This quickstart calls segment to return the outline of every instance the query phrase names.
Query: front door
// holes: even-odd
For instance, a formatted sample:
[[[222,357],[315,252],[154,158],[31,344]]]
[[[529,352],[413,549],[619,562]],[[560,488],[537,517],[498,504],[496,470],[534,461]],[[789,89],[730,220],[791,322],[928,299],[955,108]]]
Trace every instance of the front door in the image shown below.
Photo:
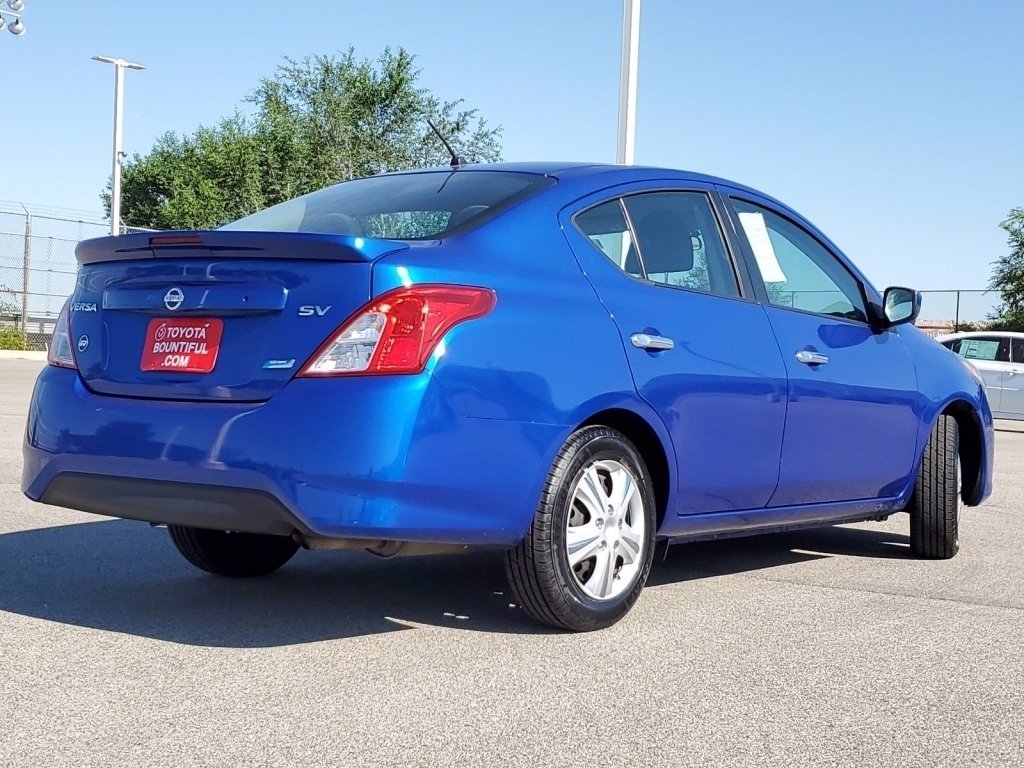
[[[919,421],[917,379],[914,364],[896,329],[880,332],[870,325],[864,289],[858,277],[810,231],[771,206],[748,199],[730,198],[730,204],[763,286],[767,312],[789,375],[789,397],[779,485],[770,502],[771,507],[892,497],[900,493],[914,473]]]

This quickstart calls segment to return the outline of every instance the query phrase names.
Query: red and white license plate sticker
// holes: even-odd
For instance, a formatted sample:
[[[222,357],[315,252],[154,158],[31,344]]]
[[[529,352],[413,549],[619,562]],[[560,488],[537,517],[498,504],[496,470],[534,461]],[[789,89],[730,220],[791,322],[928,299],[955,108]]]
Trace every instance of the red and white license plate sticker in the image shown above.
[[[214,318],[154,318],[149,323],[140,365],[142,371],[164,371],[190,373],[207,373],[213,370],[216,362],[223,330],[223,320]]]

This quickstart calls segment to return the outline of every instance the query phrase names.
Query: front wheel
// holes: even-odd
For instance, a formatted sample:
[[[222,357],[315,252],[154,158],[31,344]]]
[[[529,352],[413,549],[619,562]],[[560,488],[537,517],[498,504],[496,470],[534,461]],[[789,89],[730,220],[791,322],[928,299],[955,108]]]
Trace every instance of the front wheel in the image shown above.
[[[283,566],[297,551],[298,545],[288,537],[264,534],[220,531],[168,524],[168,530],[175,546],[190,563],[200,569],[217,575],[235,577],[247,577],[265,575]]]
[[[959,550],[958,530],[962,503],[960,488],[960,467],[957,423],[951,415],[941,415],[932,431],[924,455],[908,510],[910,517],[911,549],[915,556],[932,559],[951,559]]]
[[[559,452],[550,471],[532,526],[522,541],[505,555],[506,574],[520,605],[537,621],[572,631],[589,631],[611,626],[631,609],[647,580],[653,557],[655,526],[655,501],[651,480],[640,453],[624,435],[610,428],[594,426],[580,429],[571,436]]]

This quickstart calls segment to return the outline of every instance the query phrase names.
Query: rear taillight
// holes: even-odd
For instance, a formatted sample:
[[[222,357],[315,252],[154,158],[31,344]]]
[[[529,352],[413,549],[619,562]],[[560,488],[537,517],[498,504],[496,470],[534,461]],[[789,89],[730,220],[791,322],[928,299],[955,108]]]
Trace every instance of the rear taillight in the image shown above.
[[[69,318],[69,299],[62,308],[56,322],[47,357],[49,363],[56,366],[73,369],[77,368],[70,341]]]
[[[321,346],[300,371],[298,376],[317,376],[420,373],[443,335],[456,324],[486,315],[493,309],[496,299],[494,292],[485,288],[449,285],[418,285],[393,290],[379,296],[351,316],[327,342]]]

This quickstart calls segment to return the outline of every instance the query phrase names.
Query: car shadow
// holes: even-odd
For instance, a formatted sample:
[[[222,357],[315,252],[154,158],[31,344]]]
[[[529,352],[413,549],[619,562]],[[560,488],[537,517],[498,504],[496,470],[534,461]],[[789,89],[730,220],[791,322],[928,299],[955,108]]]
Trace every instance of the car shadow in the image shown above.
[[[118,520],[76,524],[0,534],[0,611],[73,625],[205,647],[271,647],[400,631],[423,625],[484,632],[542,634],[555,632],[531,621],[514,603],[505,581],[500,554],[486,551],[465,555],[382,559],[361,551],[299,552],[287,566],[270,576],[252,579],[221,579],[197,571],[177,553],[165,532],[138,523]],[[799,533],[671,546],[666,557],[660,548],[650,583],[660,585],[710,576],[750,571],[834,555],[881,557],[901,556],[896,535],[867,530],[834,528]]]
[[[669,545],[659,544],[648,585],[670,584],[692,579],[754,571],[837,556],[862,557],[877,559],[910,559],[909,536],[888,531],[845,527],[822,527],[773,534]]]

